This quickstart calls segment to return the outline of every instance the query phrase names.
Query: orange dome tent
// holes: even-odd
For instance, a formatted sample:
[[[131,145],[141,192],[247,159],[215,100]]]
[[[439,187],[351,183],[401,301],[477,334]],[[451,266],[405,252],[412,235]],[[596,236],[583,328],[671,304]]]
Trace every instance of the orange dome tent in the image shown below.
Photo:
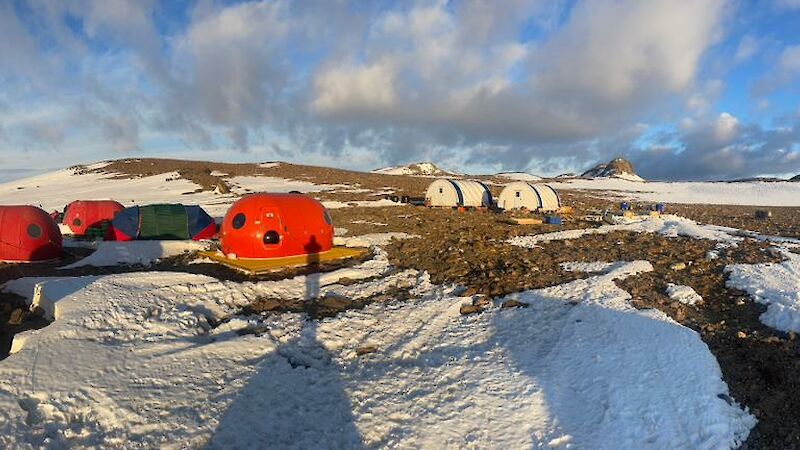
[[[51,260],[59,257],[62,251],[62,237],[59,229],[55,222],[45,211],[33,206],[0,206],[0,261],[13,262],[27,262]]]
[[[258,193],[245,196],[233,204],[224,218],[221,229],[221,249],[224,254],[241,258],[274,258],[319,253],[329,251],[333,246],[333,226],[329,213],[320,202],[306,195],[297,193],[281,194]]]
[[[100,238],[103,234],[102,231],[120,210],[126,209],[123,205],[115,201],[109,200],[80,200],[72,202],[65,207],[62,223],[68,226],[73,233],[80,236],[86,235],[90,229],[97,229],[101,230]]]

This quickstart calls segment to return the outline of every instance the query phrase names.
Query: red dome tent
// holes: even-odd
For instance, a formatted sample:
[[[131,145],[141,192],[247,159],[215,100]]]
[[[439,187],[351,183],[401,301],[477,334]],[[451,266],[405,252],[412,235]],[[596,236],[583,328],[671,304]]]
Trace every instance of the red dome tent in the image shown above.
[[[221,227],[221,248],[223,253],[240,258],[274,258],[325,252],[333,248],[333,225],[329,214],[320,202],[306,195],[293,193],[285,194],[258,193],[245,196],[232,205],[226,214]]]
[[[51,260],[59,257],[62,250],[62,238],[59,228],[53,220],[45,211],[33,206],[0,206],[0,261],[15,262],[27,262]]]
[[[68,226],[73,233],[80,236],[86,235],[89,230],[96,229],[100,232],[99,237],[103,237],[103,231],[113,219],[116,213],[125,209],[123,205],[115,201],[109,200],[79,200],[72,202],[65,207],[62,223]]]

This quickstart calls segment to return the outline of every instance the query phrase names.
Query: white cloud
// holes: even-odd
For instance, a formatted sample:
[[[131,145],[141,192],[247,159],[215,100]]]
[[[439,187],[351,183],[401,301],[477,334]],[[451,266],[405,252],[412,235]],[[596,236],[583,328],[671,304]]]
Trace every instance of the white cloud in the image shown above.
[[[640,122],[662,125],[686,118],[672,141],[737,160],[742,140],[766,139],[777,150],[778,134],[754,130],[731,115],[717,115],[714,107],[726,85],[719,74],[707,68],[705,56],[719,41],[730,3],[726,0],[587,0],[578,2],[533,0],[436,0],[391,4],[342,0],[317,2],[285,0],[234,3],[196,2],[182,19],[170,24],[166,4],[149,0],[30,0],[33,20],[24,20],[10,4],[0,2],[0,82],[0,99],[8,106],[0,115],[6,150],[22,143],[30,147],[57,148],[85,157],[88,147],[109,158],[115,152],[150,151],[152,141],[187,142],[190,147],[270,152],[271,142],[281,142],[274,154],[302,161],[308,154],[329,162],[348,154],[352,164],[438,159],[449,164],[520,169],[535,164],[558,171],[570,164],[581,166],[630,149],[645,132]],[[743,61],[758,53],[764,37],[747,35],[728,48],[734,60]],[[800,51],[789,47],[773,59],[781,74],[798,73]],[[48,117],[37,117],[35,111],[52,111]]]
[[[795,75],[800,73],[800,45],[786,47],[783,51],[779,59],[780,68],[788,74]]]
[[[762,45],[759,40],[753,36],[748,34],[742,37],[740,41],[733,59],[738,63],[748,60],[755,55]]]
[[[779,8],[786,9],[800,9],[800,0],[776,0],[776,3]]]
[[[700,58],[705,50],[719,38],[719,28],[725,3],[721,0],[657,0],[646,2],[631,0],[618,1],[590,0],[577,5],[569,21],[542,50],[538,56],[545,68],[536,82],[542,90],[562,94],[573,91],[579,102],[589,103],[596,100],[611,102],[616,105],[623,105],[671,92],[680,94],[690,85],[697,73]]]
[[[377,113],[392,108],[395,102],[396,96],[394,84],[395,73],[394,66],[391,61],[379,61],[367,67],[338,66],[322,72],[317,75],[314,82],[317,95],[312,104],[314,110],[322,114],[333,113],[360,113],[364,114]]]

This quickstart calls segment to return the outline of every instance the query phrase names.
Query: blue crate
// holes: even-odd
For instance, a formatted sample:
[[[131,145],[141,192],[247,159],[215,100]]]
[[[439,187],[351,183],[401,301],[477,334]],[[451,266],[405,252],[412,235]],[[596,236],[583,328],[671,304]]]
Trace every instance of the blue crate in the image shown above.
[[[555,216],[546,216],[544,219],[544,223],[547,224],[558,225],[562,225],[563,221],[561,217]]]

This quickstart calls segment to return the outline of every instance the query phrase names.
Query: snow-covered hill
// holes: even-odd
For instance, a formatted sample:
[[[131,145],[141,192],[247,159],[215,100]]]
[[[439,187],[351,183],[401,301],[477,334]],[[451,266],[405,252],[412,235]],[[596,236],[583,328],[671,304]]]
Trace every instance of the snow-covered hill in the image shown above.
[[[541,177],[524,172],[502,172],[495,175],[498,177],[516,181],[539,181],[543,179]]]
[[[587,178],[617,178],[632,181],[637,181],[641,182],[645,180],[636,174],[632,165],[630,162],[622,158],[616,158],[607,163],[601,163],[583,173],[580,177]]]
[[[308,181],[294,180],[269,176],[232,176],[225,179],[232,189],[230,193],[220,195],[219,191],[204,190],[197,184],[185,178],[177,171],[148,176],[130,177],[118,174],[93,172],[92,169],[102,168],[107,162],[88,166],[78,166],[0,184],[0,205],[11,205],[18,204],[39,206],[46,211],[63,210],[64,206],[75,200],[113,199],[126,206],[162,203],[180,203],[201,205],[212,216],[221,218],[233,202],[248,192],[284,192],[297,191],[311,194],[351,188],[352,186],[337,184],[316,184]],[[377,198],[372,201],[358,201],[359,206],[388,206],[393,203]],[[338,208],[349,204],[338,201],[322,201],[329,208]]]
[[[391,175],[424,176],[445,176],[458,175],[457,173],[448,171],[441,169],[431,162],[422,162],[390,167],[373,170],[372,173]]]

